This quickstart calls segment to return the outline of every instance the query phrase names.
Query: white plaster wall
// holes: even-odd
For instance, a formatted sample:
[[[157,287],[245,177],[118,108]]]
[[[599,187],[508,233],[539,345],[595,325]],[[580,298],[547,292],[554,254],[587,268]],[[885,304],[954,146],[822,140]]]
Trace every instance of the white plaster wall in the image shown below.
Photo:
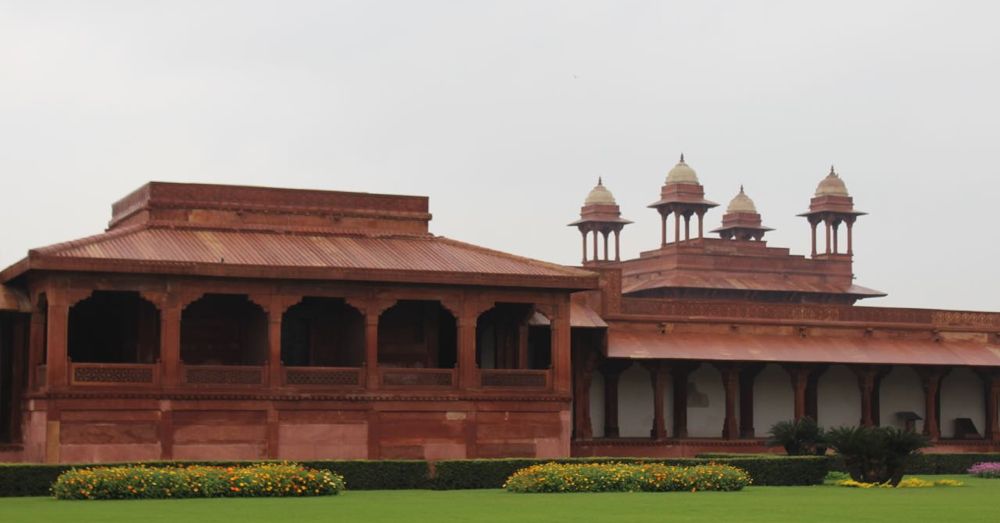
[[[860,423],[861,415],[861,400],[857,377],[846,366],[836,365],[829,368],[819,379],[817,395],[818,411],[818,423],[825,428],[832,428],[842,426],[856,426]]]
[[[954,437],[954,418],[970,418],[981,436],[985,432],[985,411],[983,382],[973,371],[967,368],[958,367],[953,369],[942,379],[940,399],[940,413],[941,435],[944,438]]]
[[[880,416],[879,425],[884,426],[893,426],[901,429],[905,428],[905,423],[896,416],[897,412],[911,411],[925,418],[924,394],[921,379],[913,368],[908,366],[894,366],[888,374],[882,378],[879,393],[879,412]],[[915,426],[916,432],[921,432],[923,428],[923,420],[917,420]]]
[[[724,391],[720,372],[714,367],[708,364],[702,364],[689,376],[688,393],[688,433],[690,437],[720,437],[725,417]]]
[[[766,437],[772,426],[776,423],[794,419],[794,393],[788,373],[777,364],[768,364],[758,375],[754,383],[754,420],[755,436],[760,437]]]
[[[590,392],[590,414],[592,426],[592,433],[594,437],[604,437],[605,411],[604,382],[603,376],[599,371],[595,371],[592,377]]]
[[[631,437],[648,438],[651,434],[653,414],[653,392],[649,372],[638,364],[634,364],[620,375],[619,382],[619,431],[621,437]],[[668,420],[668,430],[670,425]]]

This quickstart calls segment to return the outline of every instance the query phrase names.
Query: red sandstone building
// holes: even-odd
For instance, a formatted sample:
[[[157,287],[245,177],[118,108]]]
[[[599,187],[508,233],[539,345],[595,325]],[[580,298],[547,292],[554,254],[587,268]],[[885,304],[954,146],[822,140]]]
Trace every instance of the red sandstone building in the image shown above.
[[[185,184],[150,183],[115,203],[106,233],[33,251],[0,274],[0,460],[67,462],[178,459],[462,458],[466,457],[602,455],[686,455],[707,450],[762,450],[762,434],[776,421],[811,415],[824,425],[891,424],[923,431],[936,440],[938,450],[996,450],[1000,445],[1000,314],[856,306],[858,300],[883,294],[853,283],[853,227],[859,215],[843,182],[833,171],[820,183],[804,217],[813,231],[809,258],[766,245],[761,217],[743,188],[727,207],[715,239],[706,236],[707,213],[718,204],[707,200],[696,174],[683,160],[671,170],[653,207],[662,221],[658,247],[621,262],[618,252],[624,221],[611,193],[600,182],[587,198],[576,226],[583,237],[583,268],[566,267],[527,259],[431,235],[427,197]]]

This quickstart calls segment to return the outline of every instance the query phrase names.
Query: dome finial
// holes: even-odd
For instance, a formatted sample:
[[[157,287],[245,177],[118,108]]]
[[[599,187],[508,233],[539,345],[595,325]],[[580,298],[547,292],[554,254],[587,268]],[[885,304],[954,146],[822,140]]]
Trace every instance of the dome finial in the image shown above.
[[[602,186],[603,185],[602,181],[602,177],[600,176],[599,175],[598,184],[600,186]]]
[[[740,186],[740,193],[744,193],[744,187],[742,183]]]
[[[680,156],[680,163],[684,163],[685,162],[684,153],[681,153]]]
[[[833,176],[837,176],[836,171],[835,173],[834,165],[831,165],[830,172],[829,174]]]

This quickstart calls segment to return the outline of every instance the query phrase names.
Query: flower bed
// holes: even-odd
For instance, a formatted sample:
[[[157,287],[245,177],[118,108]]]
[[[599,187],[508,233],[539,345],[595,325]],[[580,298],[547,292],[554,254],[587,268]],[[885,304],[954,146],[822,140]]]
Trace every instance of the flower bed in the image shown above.
[[[983,478],[996,479],[1000,479],[1000,462],[980,462],[982,463],[977,463],[968,469],[967,473]]]
[[[162,467],[127,466],[72,469],[61,474],[53,484],[51,490],[56,499],[149,499],[207,497],[268,497],[336,495],[345,488],[343,477],[331,472],[308,469],[296,464],[273,463],[238,467],[194,466]]]
[[[562,463],[547,463],[532,466],[519,470],[509,477],[504,487],[507,491],[521,493],[602,492],[735,491],[740,490],[751,483],[751,477],[744,471],[733,466],[712,464],[692,466],[672,466],[654,463],[635,464],[615,463],[568,464]]]

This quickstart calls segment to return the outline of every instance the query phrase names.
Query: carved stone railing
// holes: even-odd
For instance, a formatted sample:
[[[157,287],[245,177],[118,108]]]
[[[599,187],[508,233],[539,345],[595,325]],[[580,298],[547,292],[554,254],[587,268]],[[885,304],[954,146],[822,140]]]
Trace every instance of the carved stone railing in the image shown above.
[[[155,364],[84,363],[70,363],[70,384],[76,386],[99,385],[155,386],[159,385],[159,366]]]
[[[285,386],[308,387],[329,387],[333,388],[354,387],[361,387],[365,386],[364,377],[365,373],[363,367],[283,367],[283,382]]]
[[[183,381],[184,385],[201,386],[259,386],[265,384],[266,366],[216,365],[182,365],[183,371]]]
[[[385,387],[441,388],[449,388],[454,386],[457,382],[455,369],[409,368],[379,368],[378,372],[381,385]]]
[[[692,318],[730,318],[765,319],[799,321],[827,321],[873,323],[898,323],[993,329],[1000,329],[1000,314],[996,313],[856,306],[808,304],[737,303],[707,302],[682,302],[643,298],[623,298],[621,311],[626,314],[637,314],[663,316],[676,316]]]
[[[545,390],[549,388],[551,381],[551,372],[547,370],[509,369],[481,369],[479,373],[481,378],[481,387],[486,388],[523,389],[530,389]]]

